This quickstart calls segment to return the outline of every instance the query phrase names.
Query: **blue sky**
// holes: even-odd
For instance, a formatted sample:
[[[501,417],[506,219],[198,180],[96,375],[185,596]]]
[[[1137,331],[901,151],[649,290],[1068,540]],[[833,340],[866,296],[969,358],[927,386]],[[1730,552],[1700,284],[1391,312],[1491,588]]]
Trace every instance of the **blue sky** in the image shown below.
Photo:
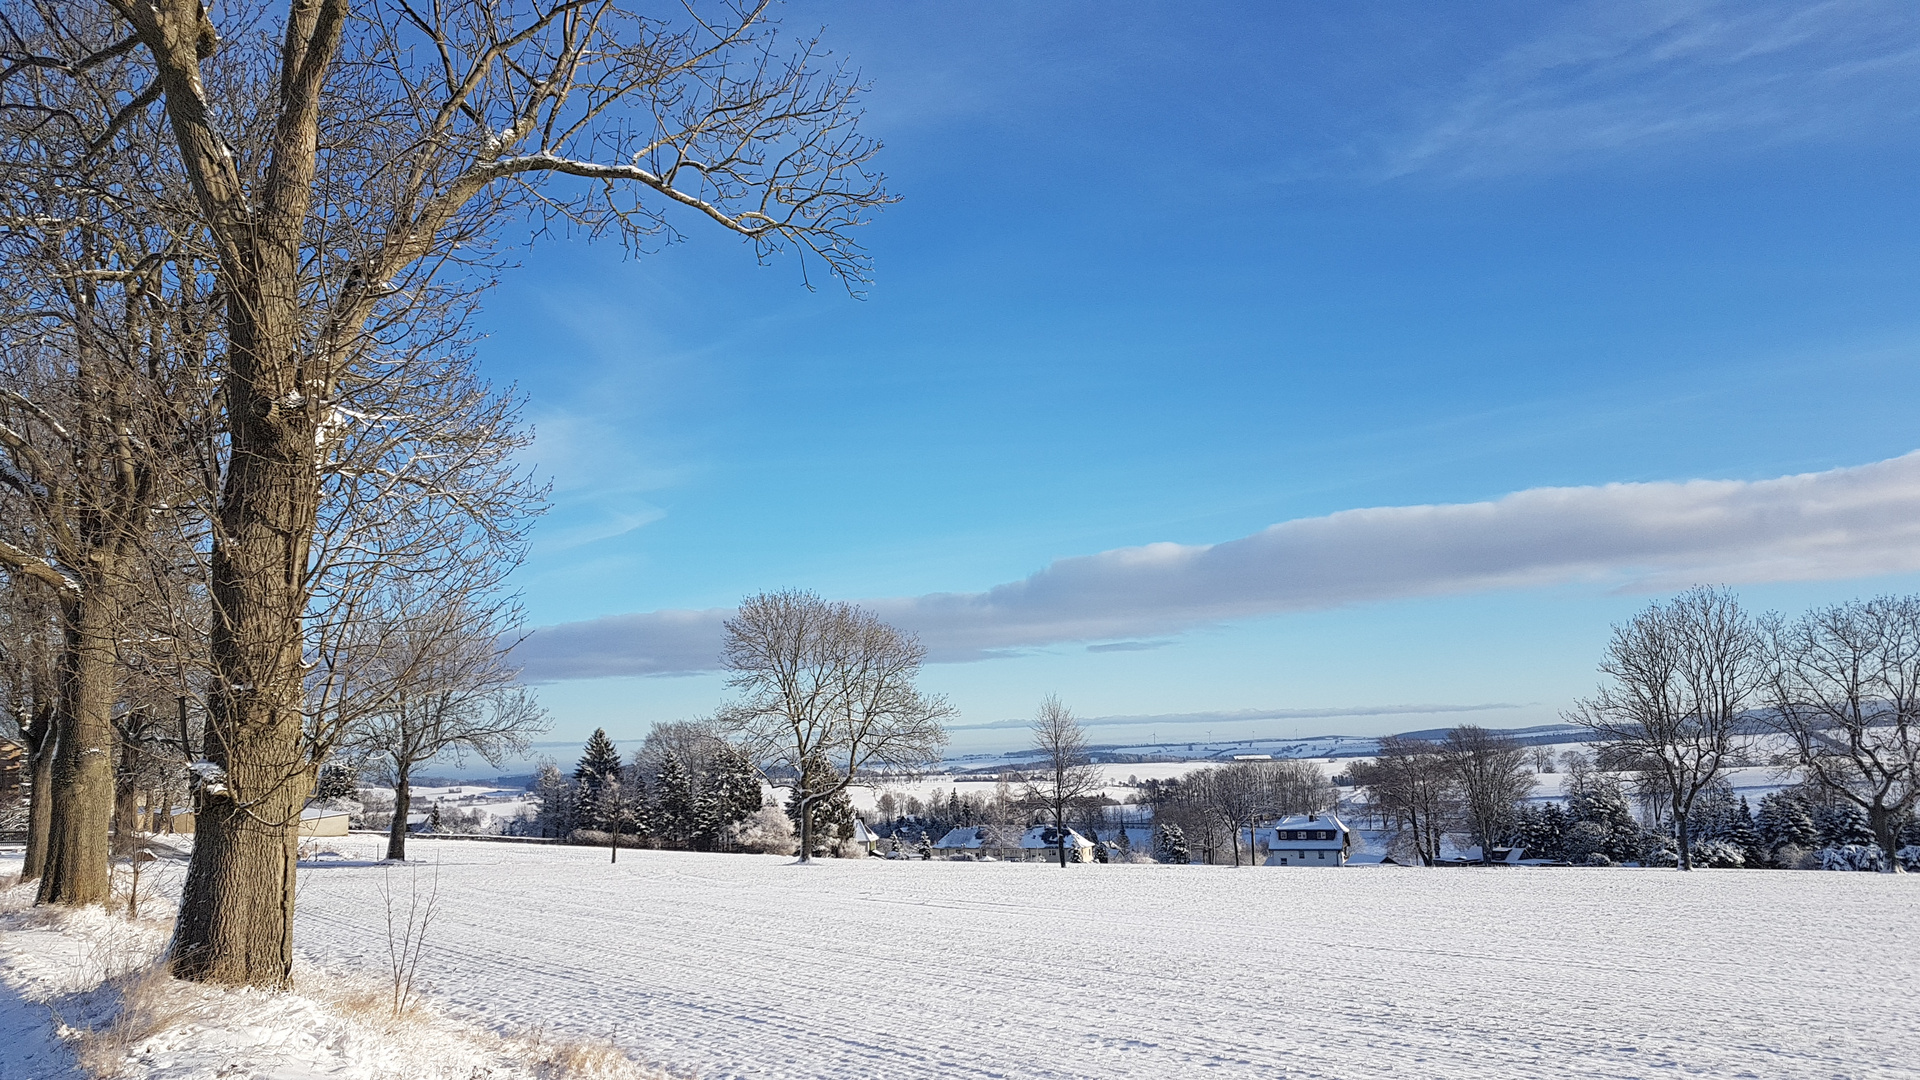
[[[614,246],[536,246],[489,303],[486,370],[525,391],[540,438],[528,460],[555,480],[555,503],[519,581],[537,632],[526,655],[564,742],[600,726],[625,739],[717,705],[721,681],[684,658],[708,647],[711,613],[761,589],[795,586],[879,605],[935,645],[924,679],[977,724],[1024,715],[1051,692],[1088,717],[1159,715],[1218,735],[1368,734],[1454,721],[1378,707],[1502,705],[1464,716],[1499,727],[1547,721],[1589,687],[1609,623],[1690,580],[1729,581],[1755,606],[1791,608],[1885,590],[1920,590],[1920,464],[1890,461],[1920,447],[1911,406],[1920,387],[1920,8],[1899,4],[1612,4],[1583,5],[788,5],[784,24],[820,34],[872,82],[866,122],[900,202],[864,231],[876,270],[865,300],[801,287],[799,270],[687,221],[687,243],[630,261]],[[1577,490],[1468,511],[1318,519],[1350,510],[1476,504],[1542,488]],[[1178,721],[1187,714],[1351,709],[1346,717]],[[960,732],[955,750],[987,749],[1017,734]]]

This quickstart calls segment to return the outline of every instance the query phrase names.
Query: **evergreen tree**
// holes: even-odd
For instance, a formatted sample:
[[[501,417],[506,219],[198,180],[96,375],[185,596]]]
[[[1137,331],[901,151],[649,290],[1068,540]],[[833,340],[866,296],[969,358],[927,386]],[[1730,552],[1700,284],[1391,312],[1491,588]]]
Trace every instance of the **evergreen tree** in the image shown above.
[[[354,769],[344,763],[332,762],[321,767],[314,796],[318,800],[356,801],[360,798]]]
[[[573,775],[576,782],[593,789],[595,795],[606,782],[619,779],[623,771],[621,759],[618,750],[602,728],[597,728],[586,744],[584,752]]]
[[[1539,817],[1539,847],[1537,857],[1556,860],[1565,858],[1565,840],[1571,820],[1564,807],[1558,802],[1549,802],[1541,809]]]
[[[1183,864],[1189,863],[1191,859],[1186,839],[1179,826],[1169,823],[1159,825],[1156,831],[1156,859],[1162,863]]]
[[[441,802],[437,798],[431,805],[427,822],[428,831],[436,834],[442,832]]]
[[[1745,866],[1761,867],[1767,864],[1767,853],[1746,797],[1741,797],[1735,812],[1721,839],[1740,850]]]
[[[826,798],[814,801],[811,808],[813,837],[816,851],[829,850],[840,842],[851,838],[853,831],[853,810],[846,790],[843,786]],[[800,817],[800,805],[803,792],[816,791],[833,785],[839,778],[838,772],[822,757],[816,756],[806,761],[801,781],[791,789],[784,808],[799,834],[807,831]]]
[[[540,835],[547,837],[566,837],[576,829],[576,799],[574,790],[555,765],[549,761],[538,766],[532,788],[533,797],[537,807],[535,825]]]
[[[703,794],[705,798],[703,831],[716,836],[761,809],[765,801],[761,777],[749,759],[732,746],[727,746],[715,753],[710,763]]]
[[[1762,843],[1770,857],[1783,847],[1788,846],[1810,849],[1818,845],[1819,837],[1813,822],[1810,808],[1804,799],[1792,792],[1784,791],[1772,793],[1762,797],[1756,820],[1756,826]]]
[[[1876,845],[1876,839],[1863,813],[1851,804],[1835,804],[1815,810],[1813,820],[1821,847],[1867,846]]]
[[[681,762],[676,751],[668,750],[665,754],[654,784],[653,825],[655,832],[668,844],[675,847],[690,847],[701,824],[693,778]]]

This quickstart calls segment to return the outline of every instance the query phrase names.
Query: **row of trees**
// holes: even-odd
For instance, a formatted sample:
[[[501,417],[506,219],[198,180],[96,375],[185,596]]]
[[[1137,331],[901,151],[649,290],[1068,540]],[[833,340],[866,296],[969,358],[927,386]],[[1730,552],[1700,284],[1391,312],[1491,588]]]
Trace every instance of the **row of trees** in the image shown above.
[[[540,765],[532,785],[537,811],[528,825],[536,835],[573,838],[586,831],[617,850],[621,836],[652,840],[665,847],[711,851],[721,846],[731,830],[764,808],[763,780],[752,762],[705,724],[683,723],[657,726],[631,760],[625,762],[603,729],[595,730],[570,778],[550,762]]]
[[[1365,788],[1372,811],[1394,827],[1413,856],[1430,865],[1441,857],[1441,839],[1449,832],[1462,832],[1485,853],[1514,834],[1521,806],[1536,786],[1529,751],[1515,740],[1473,725],[1454,728],[1439,742],[1403,736],[1385,737],[1373,762],[1355,763],[1349,774],[1355,784]]]
[[[1850,806],[1864,818],[1887,870],[1897,869],[1902,830],[1920,802],[1920,597],[1884,597],[1817,608],[1795,618],[1750,615],[1726,589],[1700,587],[1649,607],[1615,629],[1600,670],[1607,679],[1593,696],[1578,703],[1567,718],[1595,733],[1605,749],[1652,779],[1663,797],[1681,869],[1692,869],[1698,807],[1760,736],[1770,736],[1789,747],[1787,761],[1826,802]]]
[[[850,282],[865,273],[853,231],[887,196],[858,123],[857,83],[809,41],[775,37],[758,4],[650,14],[620,0],[449,0],[424,7],[395,0],[298,0],[282,5],[208,5],[196,0],[3,0],[0,6],[0,551],[23,640],[6,644],[5,666],[35,666],[7,688],[35,780],[35,847],[43,902],[80,905],[105,899],[116,762],[128,761],[114,719],[142,707],[159,731],[133,744],[189,762],[198,833],[170,958],[176,975],[220,982],[282,986],[291,972],[296,824],[316,771],[367,712],[392,709],[398,671],[371,665],[399,637],[432,635],[450,594],[488,597],[512,564],[541,491],[512,465],[525,439],[515,400],[473,375],[473,313],[505,263],[508,227],[616,235],[635,250],[676,238],[666,206],[743,238],[762,254],[787,246]]]

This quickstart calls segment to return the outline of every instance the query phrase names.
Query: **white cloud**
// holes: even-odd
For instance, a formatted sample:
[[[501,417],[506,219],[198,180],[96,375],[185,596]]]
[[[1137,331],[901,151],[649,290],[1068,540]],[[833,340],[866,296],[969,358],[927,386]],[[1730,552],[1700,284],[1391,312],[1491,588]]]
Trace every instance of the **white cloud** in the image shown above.
[[[1913,117],[1920,103],[1915,76],[1920,70],[1914,6],[1885,0],[1830,0],[1817,4],[1622,2],[1568,8],[1547,32],[1478,70],[1387,156],[1390,175],[1426,171],[1489,175],[1535,169],[1630,149],[1728,138],[1754,145],[1791,141],[1844,139],[1878,131]]]
[[[1152,544],[1059,560],[1029,577],[984,591],[867,601],[882,617],[919,633],[936,663],[974,660],[1064,642],[1143,642],[1212,623],[1368,602],[1586,581],[1621,588],[1659,590],[1706,582],[1730,584],[1853,578],[1920,570],[1920,451],[1878,463],[1760,481],[1688,481],[1529,489],[1490,502],[1362,509],[1277,524],[1250,536],[1211,545]],[[726,609],[624,615],[542,629],[521,647],[530,678],[545,680],[711,671],[717,663]]]

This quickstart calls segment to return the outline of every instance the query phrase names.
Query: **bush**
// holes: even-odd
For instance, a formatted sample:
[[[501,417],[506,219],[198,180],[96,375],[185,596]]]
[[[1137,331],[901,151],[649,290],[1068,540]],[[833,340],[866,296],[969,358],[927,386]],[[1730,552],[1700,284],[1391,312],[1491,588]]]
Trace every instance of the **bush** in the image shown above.
[[[1877,847],[1857,844],[1822,847],[1813,854],[1818,869],[1841,871],[1880,871],[1887,868],[1884,853]]]
[[[576,845],[606,847],[612,846],[612,834],[606,831],[586,829],[577,829],[568,838],[568,842]],[[623,832],[618,839],[618,846],[622,848],[643,848],[649,846],[648,839],[641,835]]]
[[[791,819],[778,805],[768,805],[727,828],[723,834],[727,843],[742,851],[778,855],[792,855],[797,847]]]
[[[1745,866],[1745,856],[1739,847],[1721,840],[1707,840],[1694,845],[1692,849],[1693,865],[1715,868],[1739,868]]]
[[[1920,844],[1903,846],[1895,851],[1896,858],[1904,869],[1914,872],[1920,872]]]
[[[1614,865],[1612,860],[1602,852],[1593,851],[1583,857],[1578,864],[1593,867],[1608,867]]]

